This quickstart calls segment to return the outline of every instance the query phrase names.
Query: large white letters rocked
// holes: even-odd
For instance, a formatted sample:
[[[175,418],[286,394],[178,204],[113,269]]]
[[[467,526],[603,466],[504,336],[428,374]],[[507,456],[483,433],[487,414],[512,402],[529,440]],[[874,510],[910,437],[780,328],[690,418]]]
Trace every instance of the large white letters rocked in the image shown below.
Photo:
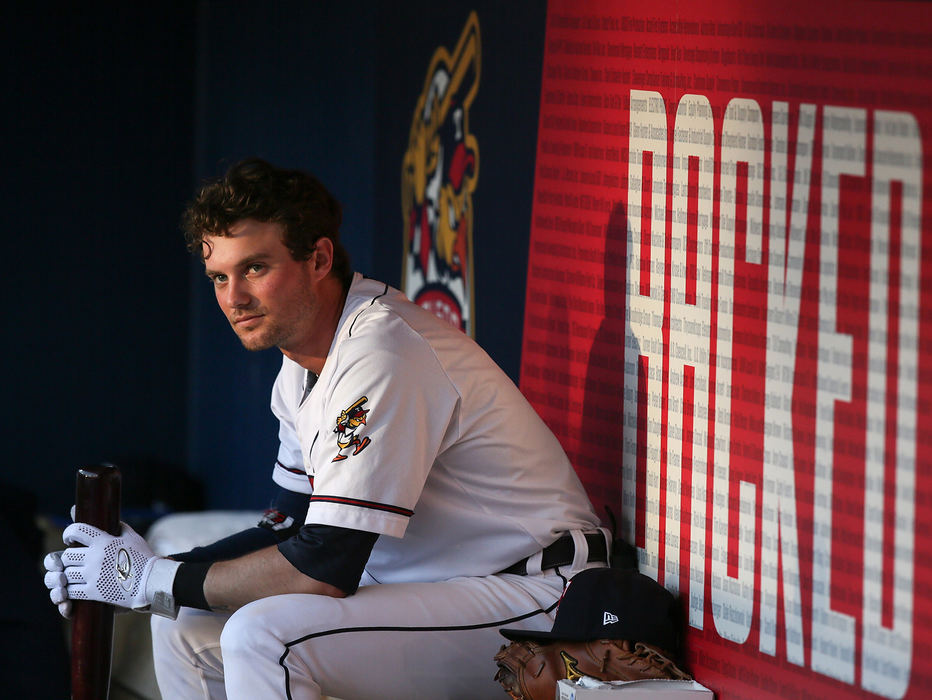
[[[636,462],[639,452],[646,457],[644,546],[639,548],[640,567],[675,592],[680,587],[681,565],[688,571],[689,624],[701,630],[706,610],[705,583],[711,576],[711,612],[718,635],[739,645],[747,642],[758,603],[760,652],[776,656],[780,621],[788,661],[853,685],[859,663],[861,687],[887,697],[901,697],[909,685],[912,645],[922,166],[922,145],[918,123],[911,113],[775,101],[769,107],[770,128],[759,102],[733,98],[717,122],[706,96],[685,94],[675,108],[672,130],[668,128],[668,107],[659,92],[630,91],[627,212],[628,227],[623,498],[624,536],[635,542]],[[846,238],[839,226],[842,191],[854,177],[870,190],[869,303],[864,482],[862,604],[860,619],[833,609],[832,547],[840,532],[833,514],[836,406],[853,398],[852,336],[838,326],[839,252]],[[737,487],[739,509],[730,508],[732,441],[734,275],[736,262],[758,266],[766,291],[766,337],[761,340],[760,372],[765,372],[762,473],[761,486],[741,479]],[[793,390],[815,381],[814,470],[811,522],[800,523]],[[800,304],[806,291],[817,296],[818,322],[815,376],[797,377]],[[817,182],[821,208],[817,215],[818,289],[804,290],[803,276],[810,205]],[[682,524],[680,507],[684,453],[691,456],[690,522]],[[718,252],[715,270],[713,217],[718,204]],[[662,436],[666,429],[665,480],[660,473]],[[694,277],[687,276],[689,239],[692,235]],[[736,245],[736,220],[744,221],[744,245]],[[892,600],[892,623],[883,616],[884,596]],[[688,229],[691,191],[695,202],[693,234]],[[666,258],[667,216],[671,230],[669,270]],[[892,572],[885,570],[884,549],[892,553]],[[711,548],[705,552],[707,520],[711,529]],[[900,233],[893,244],[891,216]],[[668,159],[672,157],[672,181],[667,183]],[[660,513],[661,489],[665,489],[665,512]],[[803,604],[805,591],[812,591],[808,609]],[[894,499],[884,498],[892,479]],[[680,539],[685,525],[688,547]]]

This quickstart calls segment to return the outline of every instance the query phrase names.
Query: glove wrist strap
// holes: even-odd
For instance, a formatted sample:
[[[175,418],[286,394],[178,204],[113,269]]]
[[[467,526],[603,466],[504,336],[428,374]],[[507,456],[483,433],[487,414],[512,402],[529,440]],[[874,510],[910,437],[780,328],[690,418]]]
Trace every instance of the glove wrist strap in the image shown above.
[[[148,612],[172,619],[176,619],[178,606],[173,595],[173,584],[181,562],[161,558],[154,560],[145,585],[145,592],[146,598],[149,602]]]

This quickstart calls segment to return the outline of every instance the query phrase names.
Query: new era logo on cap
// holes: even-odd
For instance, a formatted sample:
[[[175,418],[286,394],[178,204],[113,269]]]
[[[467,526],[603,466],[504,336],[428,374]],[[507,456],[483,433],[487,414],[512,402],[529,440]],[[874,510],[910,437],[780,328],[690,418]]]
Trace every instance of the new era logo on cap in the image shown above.
[[[603,612],[603,625],[607,625],[616,623],[619,621],[619,617],[607,611]]]

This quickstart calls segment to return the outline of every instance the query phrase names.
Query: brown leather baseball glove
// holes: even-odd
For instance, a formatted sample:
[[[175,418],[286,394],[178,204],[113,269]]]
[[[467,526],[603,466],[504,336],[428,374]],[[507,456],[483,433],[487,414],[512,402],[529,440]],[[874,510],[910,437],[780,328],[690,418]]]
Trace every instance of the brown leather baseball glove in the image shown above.
[[[624,640],[601,639],[587,642],[561,641],[543,644],[532,641],[516,641],[502,647],[494,658],[499,668],[495,676],[513,700],[554,700],[557,681],[561,679],[575,680],[583,676],[589,676],[601,680],[622,680],[663,679],[690,680],[691,676],[677,667],[665,652],[652,645]]]

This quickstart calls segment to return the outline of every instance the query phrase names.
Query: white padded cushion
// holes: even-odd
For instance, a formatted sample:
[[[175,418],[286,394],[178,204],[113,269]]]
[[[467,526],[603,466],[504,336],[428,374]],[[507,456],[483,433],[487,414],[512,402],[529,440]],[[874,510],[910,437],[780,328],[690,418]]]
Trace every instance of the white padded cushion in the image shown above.
[[[155,554],[162,556],[188,551],[194,547],[208,545],[222,538],[248,528],[256,526],[263,514],[261,511],[205,511],[189,513],[177,513],[164,516],[153,523],[145,538]]]

